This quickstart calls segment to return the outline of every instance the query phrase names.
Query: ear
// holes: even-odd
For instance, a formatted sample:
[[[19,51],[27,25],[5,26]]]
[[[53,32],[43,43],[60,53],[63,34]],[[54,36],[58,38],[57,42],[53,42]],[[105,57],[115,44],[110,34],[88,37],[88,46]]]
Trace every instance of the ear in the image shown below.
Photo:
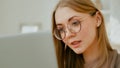
[[[97,11],[95,17],[96,15],[96,26],[99,27],[101,25],[102,21],[101,15],[99,11]]]

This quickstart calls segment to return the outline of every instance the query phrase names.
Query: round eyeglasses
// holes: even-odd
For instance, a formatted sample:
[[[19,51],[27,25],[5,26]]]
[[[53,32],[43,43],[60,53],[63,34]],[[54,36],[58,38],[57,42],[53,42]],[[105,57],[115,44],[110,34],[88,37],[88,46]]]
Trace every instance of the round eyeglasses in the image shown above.
[[[81,22],[79,20],[75,20],[70,22],[67,24],[67,26],[68,30],[72,33],[78,33],[81,29]],[[63,40],[66,36],[66,31],[67,33],[66,29],[62,28],[55,28],[54,31],[54,36],[59,40]]]

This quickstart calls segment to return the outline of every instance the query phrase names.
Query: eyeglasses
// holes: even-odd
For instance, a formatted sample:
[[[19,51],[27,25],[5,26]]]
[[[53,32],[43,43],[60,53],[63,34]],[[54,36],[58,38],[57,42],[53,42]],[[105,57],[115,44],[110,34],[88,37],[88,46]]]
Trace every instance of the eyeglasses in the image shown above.
[[[68,30],[72,33],[78,33],[81,29],[81,22],[79,20],[75,20],[70,22],[67,24],[67,26]],[[54,30],[54,36],[59,40],[63,40],[66,36],[66,32],[67,32],[65,28],[57,28],[57,26]]]

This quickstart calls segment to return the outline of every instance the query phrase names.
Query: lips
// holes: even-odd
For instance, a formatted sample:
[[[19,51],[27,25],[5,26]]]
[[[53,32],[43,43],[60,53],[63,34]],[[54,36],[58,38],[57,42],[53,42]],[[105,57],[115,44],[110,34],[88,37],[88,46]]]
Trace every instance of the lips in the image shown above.
[[[72,44],[71,45],[75,48],[79,47],[81,42],[82,41],[74,41],[70,43]]]

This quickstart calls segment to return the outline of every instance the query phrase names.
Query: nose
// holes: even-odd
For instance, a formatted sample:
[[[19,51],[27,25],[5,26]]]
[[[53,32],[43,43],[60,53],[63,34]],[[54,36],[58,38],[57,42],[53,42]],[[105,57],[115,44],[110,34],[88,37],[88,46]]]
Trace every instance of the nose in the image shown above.
[[[67,39],[75,36],[75,33],[69,32],[71,31],[67,28],[65,32],[66,36],[65,38]]]

